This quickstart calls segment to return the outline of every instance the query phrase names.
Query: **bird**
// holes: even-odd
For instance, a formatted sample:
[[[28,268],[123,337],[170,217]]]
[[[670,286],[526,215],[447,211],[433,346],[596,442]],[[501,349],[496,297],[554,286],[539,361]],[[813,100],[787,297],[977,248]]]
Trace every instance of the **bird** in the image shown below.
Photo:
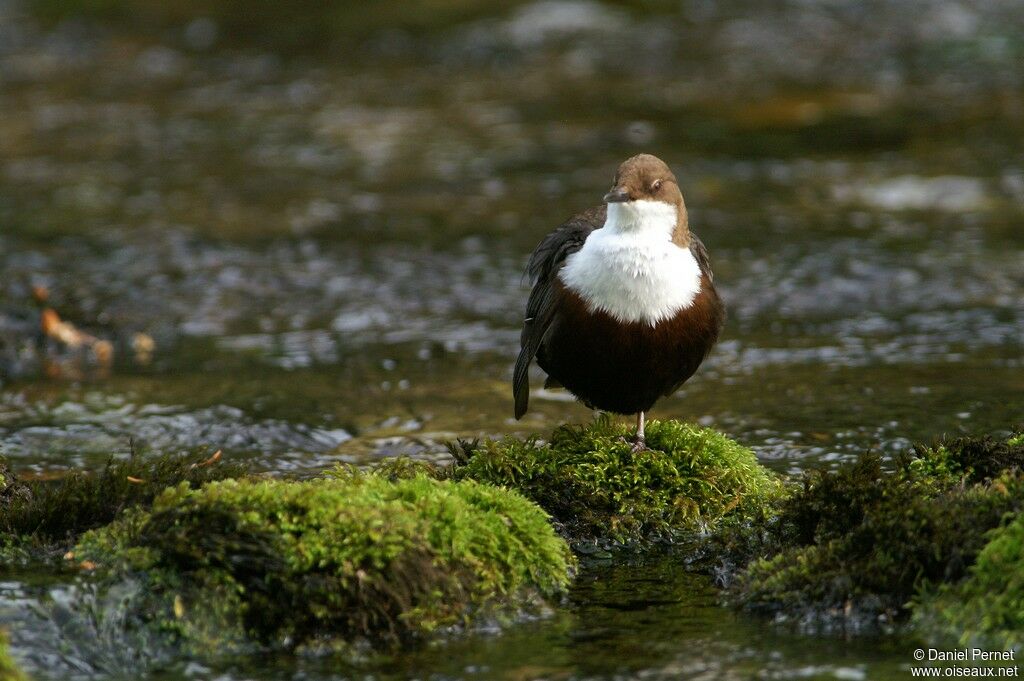
[[[512,381],[515,418],[520,420],[529,407],[529,369],[534,359],[547,376],[544,388],[564,387],[590,409],[637,416],[633,452],[646,449],[645,416],[660,398],[673,394],[694,374],[717,342],[725,322],[726,310],[716,290],[708,250],[689,228],[687,211],[679,183],[667,164],[652,154],[639,154],[625,160],[617,169],[611,190],[603,197],[604,204],[576,214],[544,238],[530,256],[526,272],[532,281]]]

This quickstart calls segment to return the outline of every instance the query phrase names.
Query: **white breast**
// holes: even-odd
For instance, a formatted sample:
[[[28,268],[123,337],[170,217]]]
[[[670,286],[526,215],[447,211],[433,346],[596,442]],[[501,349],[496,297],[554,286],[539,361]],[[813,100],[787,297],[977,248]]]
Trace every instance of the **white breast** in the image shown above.
[[[681,248],[671,241],[677,218],[676,207],[662,202],[648,201],[609,204],[606,224],[589,235],[580,250],[568,257],[559,275],[564,285],[582,298],[592,312],[603,311],[622,323],[644,322],[652,326],[691,306],[700,289],[701,271],[689,248]]]

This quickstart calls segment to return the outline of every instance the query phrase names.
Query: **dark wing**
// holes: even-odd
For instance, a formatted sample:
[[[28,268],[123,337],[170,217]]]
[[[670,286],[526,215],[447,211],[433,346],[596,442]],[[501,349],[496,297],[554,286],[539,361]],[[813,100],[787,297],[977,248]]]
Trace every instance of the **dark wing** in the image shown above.
[[[691,239],[690,248],[691,252],[696,260],[701,271],[707,278],[709,282],[713,282],[713,274],[707,249],[697,235],[691,232],[690,235]]]
[[[555,279],[566,258],[571,254],[579,250],[590,233],[603,225],[606,214],[606,206],[599,206],[576,215],[543,239],[531,256],[527,270],[533,286],[527,305],[523,329],[521,335],[521,348],[515,365],[513,377],[513,390],[515,405],[515,416],[518,420],[527,411],[529,398],[529,366],[539,350],[545,335],[555,315]]]

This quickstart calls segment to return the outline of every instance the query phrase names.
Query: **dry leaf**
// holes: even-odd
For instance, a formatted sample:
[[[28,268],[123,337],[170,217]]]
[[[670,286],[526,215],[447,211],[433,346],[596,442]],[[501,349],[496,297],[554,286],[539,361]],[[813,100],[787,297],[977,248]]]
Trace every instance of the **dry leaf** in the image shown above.
[[[220,460],[222,454],[222,450],[218,450],[207,459],[200,463],[194,464],[193,463],[192,468],[205,467],[213,464]]]

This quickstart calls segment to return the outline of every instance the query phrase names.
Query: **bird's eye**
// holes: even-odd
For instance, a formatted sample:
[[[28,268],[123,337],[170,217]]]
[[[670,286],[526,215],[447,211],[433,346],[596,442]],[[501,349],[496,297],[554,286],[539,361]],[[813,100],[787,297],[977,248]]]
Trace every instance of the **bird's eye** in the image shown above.
[[[652,192],[656,192],[657,191],[661,188],[662,184],[662,180],[656,180],[652,185],[651,190],[652,188]]]

